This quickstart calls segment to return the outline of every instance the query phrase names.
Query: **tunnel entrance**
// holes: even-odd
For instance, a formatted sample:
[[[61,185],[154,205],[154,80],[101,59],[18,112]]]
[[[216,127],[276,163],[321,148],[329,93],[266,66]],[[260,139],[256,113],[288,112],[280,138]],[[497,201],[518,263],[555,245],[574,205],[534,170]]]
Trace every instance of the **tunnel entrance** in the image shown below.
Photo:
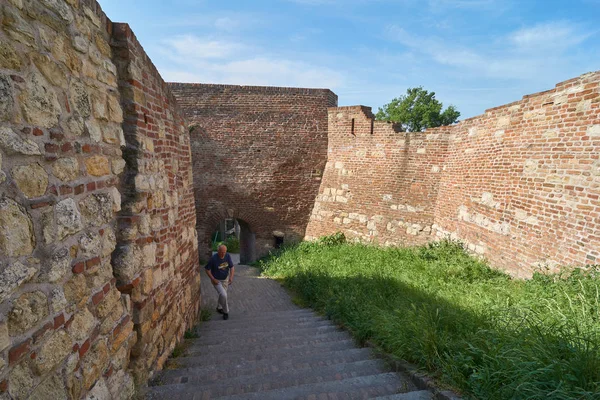
[[[240,219],[232,218],[221,219],[218,225],[214,230],[211,236],[211,247],[214,253],[217,249],[217,246],[222,243],[226,245],[229,253],[231,253],[234,264],[248,264],[256,260],[255,248],[256,238],[255,234],[251,229],[248,223]]]

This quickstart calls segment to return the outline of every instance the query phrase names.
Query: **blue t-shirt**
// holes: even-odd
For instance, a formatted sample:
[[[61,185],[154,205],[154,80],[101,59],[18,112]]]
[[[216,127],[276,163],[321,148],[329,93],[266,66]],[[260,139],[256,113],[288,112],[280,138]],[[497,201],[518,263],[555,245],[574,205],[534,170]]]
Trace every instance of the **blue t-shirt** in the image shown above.
[[[205,267],[206,270],[210,270],[214,278],[218,280],[226,280],[229,274],[229,269],[234,267],[232,260],[228,252],[225,255],[223,259],[219,257],[218,253],[213,254]]]

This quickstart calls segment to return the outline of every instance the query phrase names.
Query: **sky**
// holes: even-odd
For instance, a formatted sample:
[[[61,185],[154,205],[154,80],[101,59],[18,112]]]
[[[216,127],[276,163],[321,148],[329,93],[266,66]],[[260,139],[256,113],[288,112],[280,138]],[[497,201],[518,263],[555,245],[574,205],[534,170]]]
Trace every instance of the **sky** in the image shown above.
[[[436,98],[446,106],[453,104],[461,113],[460,120],[482,114],[486,109],[519,100],[525,95],[553,88],[557,83],[600,68],[600,0],[244,0],[98,0],[108,17],[115,22],[127,22],[165,80],[171,82],[186,82],[318,88],[329,88],[337,94],[339,105],[364,105],[372,107],[374,112],[394,98],[404,95],[408,88],[420,86],[436,93]]]

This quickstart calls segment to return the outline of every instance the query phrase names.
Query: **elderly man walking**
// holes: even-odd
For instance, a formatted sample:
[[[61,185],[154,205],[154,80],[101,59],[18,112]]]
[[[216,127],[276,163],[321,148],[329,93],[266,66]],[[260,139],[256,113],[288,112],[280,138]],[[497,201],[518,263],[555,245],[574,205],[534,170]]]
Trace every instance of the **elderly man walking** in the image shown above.
[[[234,275],[234,266],[230,255],[227,251],[227,247],[224,245],[219,245],[216,253],[212,255],[205,268],[206,273],[214,286],[218,294],[218,300],[217,311],[223,315],[223,319],[227,320],[229,316],[229,311],[227,299],[227,287],[232,284]]]

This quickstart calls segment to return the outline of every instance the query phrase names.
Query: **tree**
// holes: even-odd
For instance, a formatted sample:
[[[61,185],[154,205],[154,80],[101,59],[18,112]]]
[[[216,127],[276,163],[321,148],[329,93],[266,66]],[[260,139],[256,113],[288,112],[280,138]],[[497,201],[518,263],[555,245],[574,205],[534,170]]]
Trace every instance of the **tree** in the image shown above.
[[[442,111],[443,104],[435,98],[435,92],[429,92],[421,87],[407,89],[407,94],[394,99],[389,103],[380,108],[375,116],[376,120],[383,120],[399,122],[405,131],[414,132],[421,131],[428,128],[451,124],[457,122],[460,112],[455,107],[451,105]]]

